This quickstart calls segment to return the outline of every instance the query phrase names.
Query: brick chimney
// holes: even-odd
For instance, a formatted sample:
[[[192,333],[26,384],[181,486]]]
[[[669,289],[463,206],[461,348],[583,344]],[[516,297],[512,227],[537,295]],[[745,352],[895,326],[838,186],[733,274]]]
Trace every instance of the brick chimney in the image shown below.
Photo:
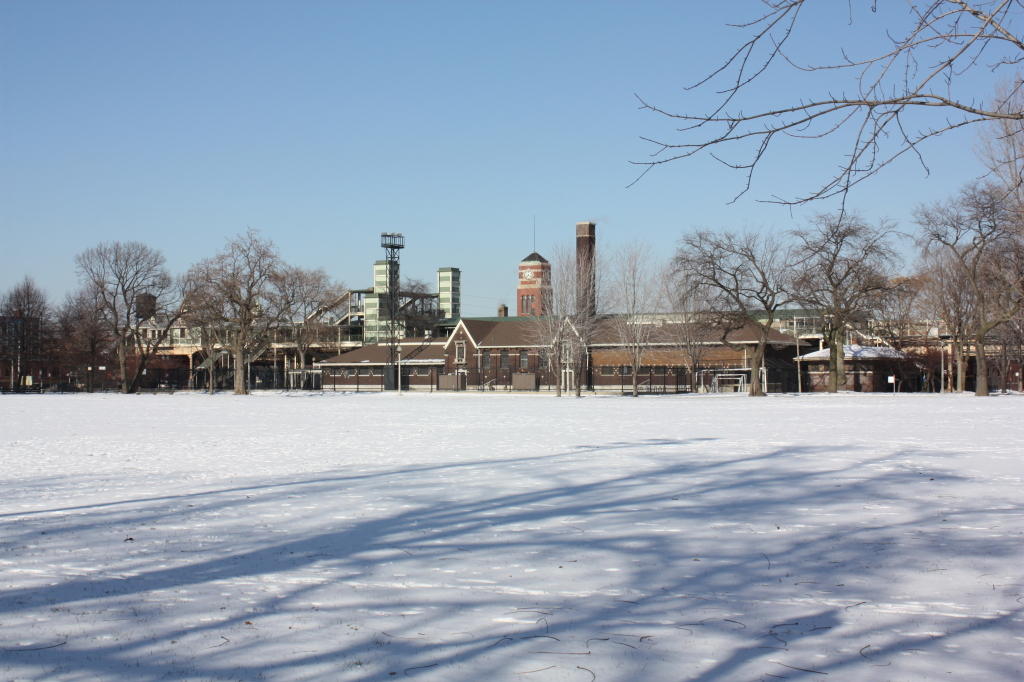
[[[577,280],[577,306],[580,311],[587,311],[591,315],[596,315],[596,265],[595,260],[596,224],[592,222],[578,222],[576,226],[577,251],[576,256]]]

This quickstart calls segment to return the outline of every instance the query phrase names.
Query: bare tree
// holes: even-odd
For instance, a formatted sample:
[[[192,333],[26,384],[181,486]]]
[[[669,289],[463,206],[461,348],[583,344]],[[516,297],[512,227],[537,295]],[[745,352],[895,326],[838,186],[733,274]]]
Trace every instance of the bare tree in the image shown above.
[[[1024,305],[1024,266],[1021,261],[1022,242],[1019,219],[1008,208],[1006,192],[1003,188],[989,184],[972,184],[963,189],[959,195],[946,201],[918,207],[915,211],[915,220],[922,230],[919,240],[924,249],[944,248],[957,262],[974,295],[976,318],[973,340],[976,367],[976,396],[989,396],[985,344],[988,333],[1001,324],[1011,319]]]
[[[703,357],[707,354],[709,347],[708,341],[715,337],[717,330],[715,326],[715,313],[710,304],[714,297],[705,284],[700,283],[678,272],[666,272],[661,279],[664,290],[662,294],[668,313],[663,325],[658,331],[658,340],[683,351],[689,378],[691,392],[697,392],[697,375],[702,366]]]
[[[207,391],[212,395],[216,392],[216,369],[218,349],[227,338],[226,334],[223,302],[218,291],[207,282],[211,274],[203,263],[193,267],[186,276],[192,287],[189,303],[181,319],[193,337],[197,336],[204,360],[200,368],[205,365],[208,377]]]
[[[572,389],[578,397],[586,380],[590,348],[598,332],[601,318],[597,312],[602,282],[596,255],[592,258],[581,260],[577,258],[577,252],[560,243],[553,250],[549,279],[541,288],[541,308],[545,314],[531,317],[528,322],[531,341],[542,348],[548,362],[548,367],[556,382],[556,395],[561,396],[563,391]]]
[[[758,329],[758,341],[751,359],[750,396],[764,396],[760,372],[769,336],[777,311],[792,302],[786,286],[787,269],[791,264],[791,249],[772,235],[761,235],[750,232],[739,234],[730,232],[716,233],[704,229],[683,236],[674,260],[675,267],[684,277],[713,295],[712,305],[723,344],[738,351],[744,349],[727,338],[731,333],[748,325]]]
[[[281,309],[281,298],[278,288],[281,263],[276,247],[272,242],[261,239],[258,232],[250,229],[229,242],[218,254],[197,264],[190,270],[189,279],[195,283],[206,310],[205,318],[216,323],[210,325],[210,332],[218,336],[218,343],[231,351],[234,362],[233,386],[235,394],[249,394],[247,366],[269,343],[269,331],[279,323]]]
[[[344,285],[334,282],[324,269],[311,270],[295,266],[282,266],[278,275],[277,287],[281,295],[282,324],[288,329],[291,339],[295,344],[301,370],[306,368],[306,356],[311,346],[323,341],[330,329],[323,322],[324,315],[341,307],[348,299],[348,292]]]
[[[973,291],[965,273],[952,254],[945,251],[932,250],[923,253],[918,276],[922,286],[922,305],[927,317],[941,321],[939,329],[945,328],[951,347],[951,357],[955,362],[955,385],[951,385],[949,389],[961,393],[965,390],[966,378],[965,364],[971,329],[975,328],[975,301]]]
[[[10,388],[15,389],[23,385],[34,364],[40,365],[48,348],[52,330],[52,312],[45,293],[29,275],[0,298],[0,315],[6,317],[0,337],[0,352],[11,367]]]
[[[908,276],[897,276],[891,279],[887,288],[876,298],[873,317],[869,322],[873,334],[887,342],[890,346],[902,350],[919,343],[918,334],[922,310],[921,305],[924,285],[920,276],[916,274]]]
[[[978,156],[990,171],[995,184],[1002,187],[1007,192],[1007,200],[1011,205],[1011,209],[1019,215],[1024,214],[1024,186],[1021,181],[1024,176],[1024,121],[1012,118],[997,118],[980,127],[977,144]],[[1018,72],[1011,80],[1006,80],[998,84],[994,100],[1005,112],[1024,111],[1024,81]]]
[[[157,353],[183,312],[182,303],[183,297],[182,280],[173,279],[165,268],[165,259],[162,253],[139,242],[110,242],[87,250],[77,255],[75,261],[84,286],[94,292],[108,332],[115,340],[121,388],[123,393],[132,393],[137,390],[148,363]]]
[[[765,0],[768,9],[758,18],[737,25],[753,34],[719,67],[692,88],[711,87],[721,99],[710,111],[671,113],[641,99],[642,107],[681,122],[682,141],[661,141],[645,138],[657,146],[654,160],[639,162],[647,171],[655,166],[709,151],[716,160],[747,175],[741,195],[749,189],[754,171],[772,147],[787,139],[816,139],[849,132],[848,148],[838,165],[838,171],[815,189],[790,199],[772,198],[777,203],[798,204],[847,193],[851,187],[878,172],[909,151],[919,157],[921,143],[956,129],[992,120],[1019,122],[1024,119],[1021,103],[1003,93],[985,101],[972,89],[972,73],[984,56],[992,70],[1015,69],[1024,57],[1024,42],[1011,25],[1014,14],[1020,11],[1021,0],[947,0],[909,1],[909,24],[875,2],[829,3],[825,11],[849,13],[849,25],[864,20],[854,10],[869,9],[866,20],[879,22],[889,45],[878,52],[858,56],[865,41],[858,35],[847,44],[838,36],[831,37],[827,44],[838,44],[838,59],[818,65],[800,65],[787,52],[802,30],[817,31],[817,24],[803,19],[805,0]],[[847,88],[836,88],[841,94],[803,94],[786,82],[792,101],[777,108],[744,108],[743,95],[764,96],[756,92],[762,81],[773,76],[775,66],[788,66],[800,72],[831,71],[850,75]],[[730,161],[724,155],[738,149],[739,157]],[[946,113],[946,117],[930,116],[927,112]]]
[[[613,260],[609,287],[612,298],[610,304],[616,314],[608,320],[620,346],[624,351],[631,370],[633,397],[639,396],[639,373],[650,350],[656,328],[656,315],[660,309],[658,276],[664,271],[655,264],[651,248],[647,245],[635,241],[619,249]]]
[[[1020,310],[1013,318],[1003,325],[1002,334],[1002,362],[1001,377],[1002,381],[1001,392],[1007,392],[1007,381],[1010,377],[1010,371],[1014,362],[1018,369],[1015,386],[1019,392],[1022,388],[1020,370],[1024,369],[1024,310]]]
[[[846,387],[844,343],[848,330],[867,321],[879,307],[883,297],[891,291],[892,267],[898,259],[892,247],[893,225],[883,220],[872,227],[856,212],[817,214],[812,218],[808,228],[794,232],[798,245],[794,254],[796,259],[792,282],[793,298],[804,307],[816,310],[821,317],[823,338],[830,350],[828,392],[834,392]]]
[[[116,360],[110,356],[110,350],[116,345],[105,324],[101,301],[93,287],[89,284],[73,294],[68,294],[64,302],[57,311],[57,322],[59,345],[66,362],[78,373],[84,374],[86,389],[90,393],[95,390],[95,373],[98,367],[109,362],[113,364]]]
[[[563,244],[555,247],[551,263],[550,280],[541,286],[541,307],[545,314],[541,316],[532,316],[528,322],[532,342],[543,348],[548,360],[548,368],[555,382],[556,388],[556,396],[561,397],[563,385],[562,378],[563,371],[569,363],[571,338],[573,334],[570,319],[576,309],[576,272],[575,263],[570,251]]]

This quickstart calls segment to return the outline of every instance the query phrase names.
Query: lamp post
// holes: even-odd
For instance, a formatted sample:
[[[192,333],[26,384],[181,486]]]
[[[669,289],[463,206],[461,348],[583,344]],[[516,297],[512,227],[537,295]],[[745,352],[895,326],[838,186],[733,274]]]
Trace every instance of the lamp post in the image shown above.
[[[399,343],[396,347],[396,374],[398,395],[401,396],[402,394],[401,363],[402,346]]]

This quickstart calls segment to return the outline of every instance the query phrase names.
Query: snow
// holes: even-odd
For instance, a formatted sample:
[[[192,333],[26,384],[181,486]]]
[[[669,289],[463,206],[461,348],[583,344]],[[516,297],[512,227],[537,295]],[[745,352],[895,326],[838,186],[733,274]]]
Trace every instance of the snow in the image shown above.
[[[886,358],[903,359],[909,357],[906,353],[890,347],[878,347],[854,345],[844,345],[844,359],[865,359]],[[829,359],[830,355],[830,349],[826,348],[821,350],[799,356],[799,360],[814,360]]]
[[[0,680],[503,680],[604,682],[638,680],[1018,680],[1023,677],[1022,398],[924,395],[681,396],[557,398],[545,395],[292,393],[244,396],[183,394],[3,396],[0,404]]]

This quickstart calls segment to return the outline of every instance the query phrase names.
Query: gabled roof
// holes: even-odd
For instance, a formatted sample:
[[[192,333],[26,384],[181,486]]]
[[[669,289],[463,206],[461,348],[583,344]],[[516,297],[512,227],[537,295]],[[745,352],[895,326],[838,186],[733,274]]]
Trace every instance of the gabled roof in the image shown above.
[[[548,261],[543,257],[536,252],[532,252],[532,253],[522,260],[523,263],[532,262],[548,263]]]
[[[543,345],[537,342],[537,335],[532,322],[535,318],[525,317],[491,318],[462,318],[453,330],[445,346],[448,347],[461,327],[466,333],[475,346],[484,348],[493,347],[530,347]]]

